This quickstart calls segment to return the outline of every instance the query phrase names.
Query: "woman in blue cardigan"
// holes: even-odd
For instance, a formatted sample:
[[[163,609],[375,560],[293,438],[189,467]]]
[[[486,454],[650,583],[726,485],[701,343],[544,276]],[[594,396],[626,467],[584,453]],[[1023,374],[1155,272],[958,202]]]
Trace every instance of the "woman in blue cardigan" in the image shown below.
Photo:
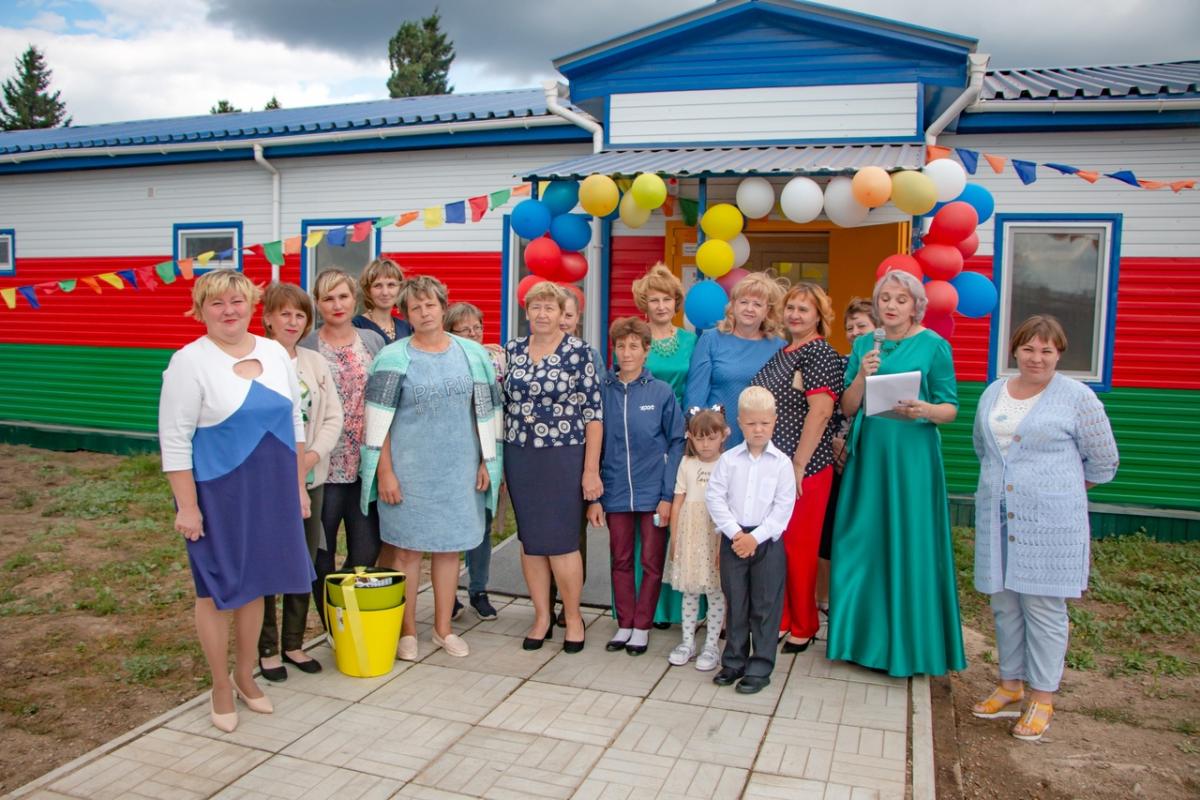
[[[1038,741],[1049,726],[1067,649],[1068,627],[1067,598],[1077,598],[1087,589],[1090,551],[1087,488],[1112,480],[1118,465],[1118,450],[1103,406],[1090,387],[1055,372],[1068,341],[1059,322],[1051,316],[1035,315],[1018,326],[1010,341],[1010,355],[1017,361],[1018,375],[993,381],[980,398],[974,425],[974,446],[982,467],[976,496],[975,589],[990,596],[995,621],[1000,683],[989,696],[973,706],[973,715],[983,718],[1020,717],[1011,732],[1017,739]],[[1030,701],[1021,712],[1026,683],[1029,687]]]

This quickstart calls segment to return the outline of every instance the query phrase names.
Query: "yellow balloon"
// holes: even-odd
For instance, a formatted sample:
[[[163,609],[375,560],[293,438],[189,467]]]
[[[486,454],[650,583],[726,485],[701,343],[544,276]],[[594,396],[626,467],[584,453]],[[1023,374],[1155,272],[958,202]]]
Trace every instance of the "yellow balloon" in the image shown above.
[[[708,238],[726,241],[732,239],[742,232],[744,221],[742,214],[734,205],[722,203],[713,206],[706,210],[700,221],[701,228]]]
[[[644,209],[651,210],[661,207],[665,201],[667,194],[667,188],[665,182],[657,174],[649,173],[642,173],[635,178],[631,187],[630,192],[636,203]]]
[[[646,223],[649,218],[651,211],[638,205],[635,201],[632,193],[627,193],[621,198],[619,208],[619,218],[629,228],[639,228]]]
[[[921,172],[907,170],[892,174],[892,201],[899,210],[912,215],[920,215],[929,212],[937,204],[937,186],[932,180]]]
[[[616,209],[620,200],[620,193],[616,184],[609,176],[601,174],[591,174],[580,183],[579,192],[579,203],[586,212],[594,216],[601,217],[606,216]]]
[[[710,277],[718,278],[728,273],[733,267],[736,257],[733,247],[728,242],[718,239],[707,239],[698,249],[696,255],[696,263],[701,272]]]

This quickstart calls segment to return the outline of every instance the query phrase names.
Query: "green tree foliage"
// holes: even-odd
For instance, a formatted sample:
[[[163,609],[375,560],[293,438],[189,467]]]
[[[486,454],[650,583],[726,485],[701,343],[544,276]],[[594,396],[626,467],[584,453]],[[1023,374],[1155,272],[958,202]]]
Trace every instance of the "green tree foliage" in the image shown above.
[[[16,75],[3,83],[2,90],[3,99],[0,103],[0,127],[4,130],[20,130],[71,125],[71,118],[66,116],[66,105],[59,99],[61,92],[57,91],[51,94],[47,91],[51,81],[51,71],[47,66],[43,55],[35,46],[31,45],[15,62]]]
[[[235,107],[227,99],[220,99],[216,105],[210,108],[210,114],[238,113],[242,112],[242,109]]]
[[[277,110],[282,108],[281,104],[278,100],[276,96],[273,95],[264,108],[264,110]]]
[[[391,98],[452,93],[454,88],[447,84],[448,71],[455,56],[453,44],[440,29],[440,13],[435,9],[434,13],[418,23],[410,20],[403,23],[389,42],[388,53],[392,74],[387,83]]]

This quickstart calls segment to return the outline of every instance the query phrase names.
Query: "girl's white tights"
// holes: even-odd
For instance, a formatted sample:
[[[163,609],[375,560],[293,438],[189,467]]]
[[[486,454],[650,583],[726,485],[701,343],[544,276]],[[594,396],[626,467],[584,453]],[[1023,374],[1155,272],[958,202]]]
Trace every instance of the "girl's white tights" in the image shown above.
[[[706,649],[719,649],[719,637],[724,623],[725,613],[725,601],[722,593],[716,592],[707,595],[708,607],[706,618]],[[700,593],[684,593],[682,600],[682,643],[695,650],[695,634],[698,621]]]

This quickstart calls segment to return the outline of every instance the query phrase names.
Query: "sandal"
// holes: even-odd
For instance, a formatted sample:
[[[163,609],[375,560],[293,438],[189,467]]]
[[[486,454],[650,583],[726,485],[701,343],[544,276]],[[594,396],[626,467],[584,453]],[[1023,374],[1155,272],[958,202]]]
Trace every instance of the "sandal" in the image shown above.
[[[1048,729],[1053,715],[1053,708],[1050,704],[1031,701],[1020,719],[1013,727],[1011,732],[1014,737],[1023,741],[1039,741]]]
[[[1002,686],[997,686],[987,698],[973,705],[972,713],[975,717],[983,719],[1006,718],[1015,718],[1021,716],[1020,704],[1024,696],[1023,688],[1015,691],[1007,689]]]

